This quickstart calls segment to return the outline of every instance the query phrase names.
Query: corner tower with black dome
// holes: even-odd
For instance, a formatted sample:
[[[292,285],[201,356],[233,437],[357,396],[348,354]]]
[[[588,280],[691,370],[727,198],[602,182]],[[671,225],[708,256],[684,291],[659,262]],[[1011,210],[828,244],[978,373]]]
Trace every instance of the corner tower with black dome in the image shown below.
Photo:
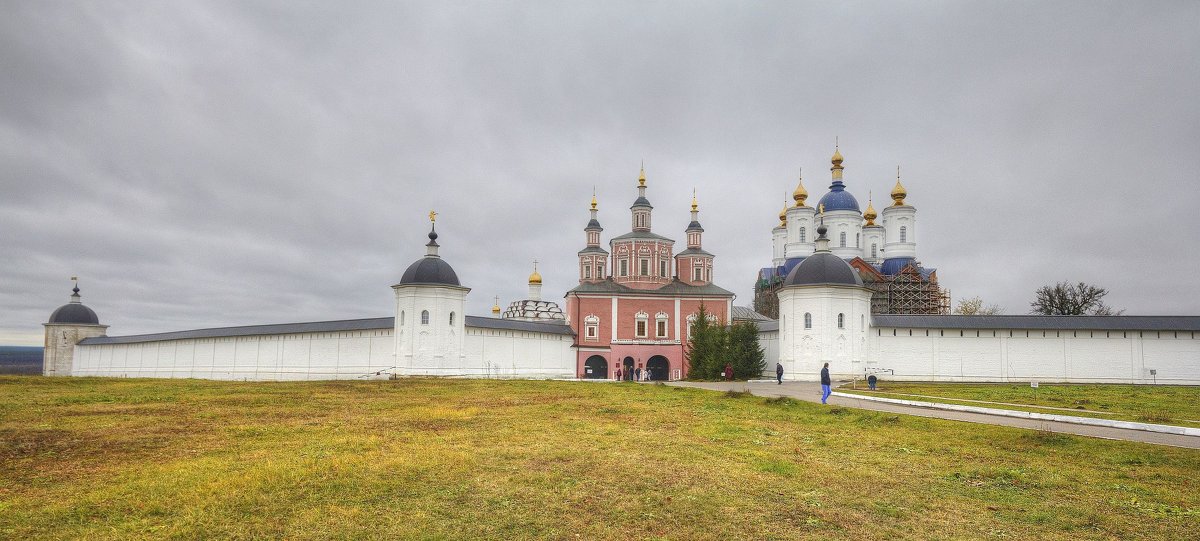
[[[465,298],[470,289],[462,286],[453,268],[440,257],[435,225],[436,213],[430,212],[431,229],[426,255],[411,264],[402,275],[400,282],[392,286],[396,303],[396,313],[394,327],[396,373],[403,375],[448,375],[460,373],[465,357]]]
[[[105,336],[108,326],[100,324],[96,312],[81,303],[77,280],[68,303],[56,309],[45,324],[45,338],[43,356],[43,376],[70,376],[74,367],[74,352],[76,344],[85,338]]]
[[[858,272],[831,250],[822,212],[819,217],[814,253],[795,266],[787,275],[778,293],[780,337],[780,361],[791,379],[815,379],[823,364],[828,362],[832,373],[845,375],[860,374],[867,355],[867,336],[869,328],[872,290],[866,287]]]

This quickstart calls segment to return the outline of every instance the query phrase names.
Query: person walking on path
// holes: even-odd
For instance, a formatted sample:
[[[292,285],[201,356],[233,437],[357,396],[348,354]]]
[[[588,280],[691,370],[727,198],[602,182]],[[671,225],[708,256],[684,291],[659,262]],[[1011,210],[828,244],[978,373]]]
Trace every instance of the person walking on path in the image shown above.
[[[825,363],[820,373],[822,390],[821,404],[826,404],[827,399],[831,393],[831,381],[829,373],[829,363]]]
[[[784,369],[781,363],[777,363],[776,369],[776,373],[778,384],[781,385],[782,383],[782,378],[784,371]]]

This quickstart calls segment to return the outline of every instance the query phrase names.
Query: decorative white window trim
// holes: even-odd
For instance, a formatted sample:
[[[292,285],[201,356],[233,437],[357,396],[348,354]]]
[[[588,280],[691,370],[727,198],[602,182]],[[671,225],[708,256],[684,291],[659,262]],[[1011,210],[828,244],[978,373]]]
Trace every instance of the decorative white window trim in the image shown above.
[[[599,317],[593,314],[590,314],[584,318],[585,331],[584,335],[586,341],[598,341],[599,331],[598,329],[600,321]]]
[[[659,312],[655,315],[656,325],[656,338],[661,339],[668,337],[669,330],[668,326],[669,320],[669,316],[663,312]]]

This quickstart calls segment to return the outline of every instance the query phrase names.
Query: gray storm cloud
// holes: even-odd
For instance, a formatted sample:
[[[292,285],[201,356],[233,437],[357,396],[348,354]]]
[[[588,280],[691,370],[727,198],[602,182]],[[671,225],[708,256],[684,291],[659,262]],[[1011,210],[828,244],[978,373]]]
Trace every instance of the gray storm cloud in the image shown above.
[[[1195,201],[1200,197],[1200,63],[1200,5],[1193,3],[657,3],[453,3],[43,2],[7,2],[0,33],[0,343],[40,343],[40,323],[69,296],[70,275],[80,275],[84,298],[116,335],[226,325],[384,316],[391,313],[391,285],[423,251],[429,209],[438,210],[441,252],[470,288],[469,312],[484,315],[497,294],[503,303],[523,297],[532,259],[539,259],[547,298],[557,298],[576,283],[575,266],[594,186],[606,239],[628,230],[639,164],[645,161],[656,232],[682,241],[693,187],[699,196],[706,248],[717,254],[715,280],[750,305],[756,270],[771,263],[770,229],[801,168],[813,200],[827,187],[834,136],[840,137],[848,188],[859,200],[885,204],[898,163],[920,222],[919,257],[957,298],[978,295],[1012,313],[1025,313],[1038,285],[1080,279],[1110,288],[1109,303],[1133,314],[1200,314],[1200,297],[1184,278],[1198,266]]]

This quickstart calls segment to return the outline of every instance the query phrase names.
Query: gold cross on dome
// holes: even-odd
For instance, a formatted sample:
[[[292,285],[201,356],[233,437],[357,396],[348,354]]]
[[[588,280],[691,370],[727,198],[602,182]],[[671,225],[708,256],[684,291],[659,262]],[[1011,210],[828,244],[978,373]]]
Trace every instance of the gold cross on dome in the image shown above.
[[[824,211],[824,205],[825,204],[821,203],[819,205],[819,213],[823,215]]]
[[[438,213],[432,210],[429,213],[429,218],[431,222],[435,222],[436,221],[436,217]]]

